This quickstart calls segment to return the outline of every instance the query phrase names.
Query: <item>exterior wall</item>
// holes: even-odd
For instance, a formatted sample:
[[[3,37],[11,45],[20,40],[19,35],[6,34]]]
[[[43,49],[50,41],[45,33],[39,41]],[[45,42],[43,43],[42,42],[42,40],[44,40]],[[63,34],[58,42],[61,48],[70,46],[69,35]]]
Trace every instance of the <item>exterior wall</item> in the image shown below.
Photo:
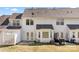
[[[13,45],[21,41],[20,36],[20,30],[9,30],[5,29],[4,31],[3,29],[1,34],[0,32],[1,37],[0,38],[0,45]]]
[[[22,36],[21,36],[23,41],[24,39],[26,41],[27,40],[26,33],[27,32],[34,32],[34,36],[35,35],[36,31],[35,33],[36,29],[36,26],[34,21],[34,25],[26,25],[26,19],[32,19],[30,18],[25,18],[21,20],[21,27],[22,25],[21,32]],[[35,38],[36,37],[34,37],[34,38]]]
[[[39,40],[41,41],[39,42],[51,42],[49,41],[54,40],[54,30],[46,29],[40,29],[42,30],[37,30],[37,32],[36,39]],[[44,32],[48,32],[49,33],[49,37],[47,38],[43,38],[42,35],[43,37],[42,33]],[[40,32],[40,38],[38,37],[39,35],[38,33]],[[51,36],[52,34],[52,38]]]
[[[3,31],[0,31],[0,45],[4,44],[3,43]]]
[[[72,30],[68,29],[67,34],[68,32],[68,39],[71,40],[72,38],[73,32],[75,32],[75,33],[76,39],[75,37],[76,42],[78,42],[79,44],[78,32],[79,32],[78,28],[77,30]],[[73,19],[65,19],[64,21],[65,25],[70,24],[79,24],[79,19],[75,19],[77,18]]]
[[[28,17],[28,16],[24,18],[20,19],[20,23],[22,27],[21,29],[21,33],[16,33],[18,34],[18,38],[16,38],[21,40],[16,40],[16,42],[18,42],[22,40],[28,41],[27,40],[26,32],[30,32],[28,33],[33,32],[34,34],[34,40],[37,39],[38,39],[37,36],[38,34],[37,33],[39,30],[37,30],[36,28],[36,24],[52,24],[54,28],[53,33],[53,37],[54,35],[54,33],[58,32],[60,36],[61,31],[62,32],[64,33],[64,39],[66,40],[71,39],[72,34],[72,30],[71,32],[70,30],[67,26],[67,24],[79,24],[79,19],[77,18],[64,18],[64,25],[56,25],[56,21],[60,18],[57,18],[49,17],[49,14],[48,16],[40,17],[41,16],[37,17],[30,17],[32,16]],[[26,25],[26,19],[32,19],[34,21],[34,25]],[[12,21],[10,18],[10,22],[12,25]],[[42,32],[43,32],[43,30],[41,30],[39,31]],[[21,39],[19,38],[20,36],[21,34]],[[45,41],[49,41],[45,39],[44,41]],[[39,40],[43,41],[42,39]],[[62,17],[61,16],[61,18],[62,18]],[[44,31],[45,31],[45,30],[44,29]],[[71,34],[70,35],[70,33],[71,33]],[[41,35],[42,35],[43,34],[41,34]],[[77,34],[76,33],[76,35],[77,35]],[[50,39],[49,38],[49,40],[50,40]]]
[[[70,30],[69,33],[69,39],[72,39],[73,37],[73,32],[75,32],[74,36],[75,34],[75,42],[79,43],[79,39],[78,35],[79,29],[75,30]]]
[[[61,31],[64,35],[64,39],[67,40],[68,40],[72,39],[72,35],[74,31],[75,32],[76,40],[76,42],[79,42],[78,34],[79,30],[78,29],[76,30],[70,30],[67,25],[68,24],[79,24],[79,14],[78,16],[79,9],[57,9],[59,10],[55,9],[54,10],[50,9],[41,9],[37,8],[39,9],[32,9],[34,10],[30,9],[26,10],[23,14],[22,19],[9,19],[10,23],[9,22],[9,26],[13,26],[13,20],[20,20],[20,25],[22,26],[21,30],[14,30],[16,29],[11,30],[5,29],[6,30],[3,29],[1,30],[0,35],[1,36],[0,39],[0,45],[11,44],[15,44],[23,40],[28,41],[27,38],[26,33],[29,32],[29,35],[31,35],[31,33],[32,31],[34,35],[33,40],[40,40],[42,42],[49,42],[49,41],[54,39],[54,33],[59,33],[59,38],[61,34]],[[36,27],[37,24],[52,24],[54,28],[54,30],[46,29],[37,30]],[[64,21],[64,25],[56,25],[56,21],[61,18],[62,19],[63,17]],[[32,19],[34,21],[34,25],[26,25],[26,19]],[[44,32],[45,31],[49,32],[49,38],[44,38],[42,37],[42,32]],[[38,32],[40,32],[41,34],[41,38],[38,38]],[[50,38],[50,34],[52,31],[52,38]],[[30,13],[34,12],[36,14],[33,15]],[[31,37],[29,36],[30,40],[29,38],[29,42],[31,39]],[[11,40],[12,36],[13,38],[11,42]],[[68,10],[69,13],[67,13]],[[13,34],[8,34],[11,33]],[[74,12],[71,12],[72,11]],[[9,36],[11,37],[8,37]]]
[[[21,40],[21,34],[20,30],[16,30],[18,31],[15,30],[15,34],[16,43],[19,43]]]
[[[26,40],[26,32],[34,32],[34,36],[36,33],[37,29],[36,28],[36,24],[52,24],[54,28],[54,31],[52,32],[60,32],[58,33],[63,32],[64,34],[64,39],[66,39],[66,35],[67,29],[68,27],[65,25],[56,25],[57,18],[49,18],[37,17],[27,17],[21,20],[22,30],[21,28],[22,34],[22,40]],[[26,25],[26,19],[32,19],[34,21],[34,25]],[[62,29],[62,30],[61,31],[61,29]]]
[[[57,22],[58,18],[51,18],[47,17],[49,18],[45,17],[47,18],[41,17],[25,17],[27,18],[22,18],[20,21],[21,27],[22,25],[21,32],[21,33],[22,34],[18,35],[19,36],[18,39],[19,39],[20,36],[21,35],[21,41],[22,40],[29,41],[27,39],[26,32],[30,32],[28,33],[33,32],[34,34],[34,40],[39,38],[36,37],[38,30],[37,32],[36,25],[37,24],[52,24],[54,28],[53,34],[53,36],[55,32],[58,32],[60,34],[62,31],[64,34],[64,39],[66,40],[71,39],[71,36],[72,34],[69,28],[68,29],[67,24],[79,24],[79,19],[74,18],[76,19],[68,18],[64,18],[64,25],[56,25],[56,20]],[[26,25],[26,19],[32,19],[34,21],[34,25]],[[20,40],[15,40],[17,41],[15,42],[19,42]],[[43,40],[39,39],[42,41],[43,41]],[[12,24],[12,19],[11,22]],[[71,34],[69,34],[70,32]],[[41,31],[42,33],[42,30]],[[20,34],[18,33],[17,34]],[[68,37],[67,38],[67,36],[68,36]],[[45,41],[46,40],[44,40],[44,41]],[[48,41],[48,40],[47,39],[47,41]]]
[[[75,19],[77,18],[73,19],[64,19],[64,21],[65,25],[70,24],[79,24],[79,19]]]

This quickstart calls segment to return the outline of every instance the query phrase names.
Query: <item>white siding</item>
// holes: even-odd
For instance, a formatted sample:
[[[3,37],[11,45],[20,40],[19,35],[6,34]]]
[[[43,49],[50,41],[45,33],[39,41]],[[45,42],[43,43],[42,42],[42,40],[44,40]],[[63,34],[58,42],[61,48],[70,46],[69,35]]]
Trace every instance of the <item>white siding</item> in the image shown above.
[[[66,19],[64,20],[65,24],[65,25],[70,24],[79,24],[79,19]]]

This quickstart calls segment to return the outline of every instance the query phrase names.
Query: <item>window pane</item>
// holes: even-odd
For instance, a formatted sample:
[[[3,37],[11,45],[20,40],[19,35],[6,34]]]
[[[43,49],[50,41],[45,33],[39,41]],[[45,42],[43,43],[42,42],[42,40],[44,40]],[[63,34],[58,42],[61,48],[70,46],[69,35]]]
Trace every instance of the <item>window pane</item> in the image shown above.
[[[59,19],[56,21],[56,25],[64,25],[64,19]]]
[[[33,20],[30,20],[30,25],[33,25]]]
[[[79,31],[78,33],[78,39],[79,37]]]
[[[20,25],[20,21],[18,19],[16,23],[17,23],[17,26]]]
[[[33,32],[31,32],[31,38],[33,41]]]
[[[38,38],[40,38],[40,31],[38,34]]]
[[[54,39],[58,39],[59,35],[59,33],[54,33]]]
[[[14,19],[13,22],[14,27],[16,24]]]
[[[20,21],[18,20],[13,20],[13,25],[16,26],[20,25]]]
[[[63,33],[61,33],[61,38],[63,38]]]
[[[52,38],[52,32],[50,32],[50,38]]]
[[[27,39],[29,39],[29,32],[27,32]]]
[[[61,25],[64,25],[64,22],[61,22]]]
[[[26,25],[29,25],[29,20],[26,20]]]
[[[49,38],[49,33],[48,32],[44,32],[42,33],[43,37],[44,38]]]
[[[75,38],[75,32],[73,32],[73,38]]]
[[[31,37],[33,37],[33,32],[31,32]]]
[[[59,25],[59,22],[57,20],[56,25]]]
[[[17,23],[17,27],[18,26],[21,24]]]

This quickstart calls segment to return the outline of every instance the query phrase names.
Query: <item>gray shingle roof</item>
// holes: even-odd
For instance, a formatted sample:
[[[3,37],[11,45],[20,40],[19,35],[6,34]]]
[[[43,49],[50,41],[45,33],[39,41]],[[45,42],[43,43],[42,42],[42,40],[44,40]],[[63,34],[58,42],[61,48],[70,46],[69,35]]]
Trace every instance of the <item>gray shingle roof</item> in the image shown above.
[[[36,27],[36,29],[53,29],[53,28],[52,24],[37,24]]]
[[[21,29],[21,26],[8,26],[7,29]]]
[[[10,19],[21,19],[22,13],[13,13],[10,17]]]
[[[7,22],[9,17],[11,16],[9,15],[2,15],[0,18],[0,25],[7,25],[9,23]]]
[[[79,29],[79,24],[68,24],[67,27],[68,25],[69,29]]]
[[[5,18],[7,19],[0,25],[8,25],[9,23],[9,18]]]
[[[22,18],[29,17],[33,17],[31,16],[38,17],[47,17],[58,18],[62,18],[60,17],[65,18],[79,18],[79,8],[33,8],[29,9],[31,8],[26,8],[23,14]],[[34,15],[32,15],[33,12]]]

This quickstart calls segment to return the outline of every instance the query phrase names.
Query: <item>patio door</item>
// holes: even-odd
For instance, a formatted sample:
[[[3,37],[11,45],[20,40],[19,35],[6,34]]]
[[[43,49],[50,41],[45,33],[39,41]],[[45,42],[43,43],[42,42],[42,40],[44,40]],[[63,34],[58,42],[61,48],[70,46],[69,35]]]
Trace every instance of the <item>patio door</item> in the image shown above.
[[[29,40],[33,40],[34,38],[34,33],[32,32],[26,32],[26,39]]]
[[[59,33],[54,33],[54,39],[58,39],[59,35]]]
[[[54,33],[54,39],[64,39],[64,35],[63,32],[56,32],[58,33]]]

